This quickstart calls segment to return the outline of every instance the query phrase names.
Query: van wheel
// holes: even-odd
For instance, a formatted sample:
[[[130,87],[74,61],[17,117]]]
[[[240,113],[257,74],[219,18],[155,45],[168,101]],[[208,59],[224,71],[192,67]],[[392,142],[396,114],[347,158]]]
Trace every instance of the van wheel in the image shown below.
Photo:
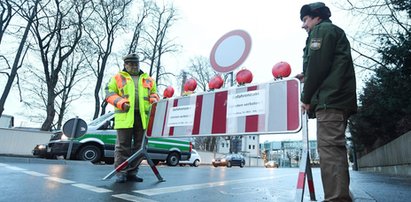
[[[192,166],[197,167],[199,166],[199,160],[197,159],[193,162]]]
[[[93,163],[99,162],[101,158],[101,153],[100,149],[96,146],[92,145],[88,145],[82,148],[81,149],[78,154],[78,158],[81,160],[91,161]]]
[[[179,155],[175,152],[173,152],[169,154],[167,158],[167,165],[171,166],[175,166],[179,164]]]

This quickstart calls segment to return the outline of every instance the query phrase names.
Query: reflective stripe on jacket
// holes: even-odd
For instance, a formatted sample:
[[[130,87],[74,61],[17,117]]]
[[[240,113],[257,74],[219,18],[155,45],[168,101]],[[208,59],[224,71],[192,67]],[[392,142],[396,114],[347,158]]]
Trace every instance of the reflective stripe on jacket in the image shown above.
[[[135,85],[133,80],[129,73],[122,71],[111,78],[105,89],[106,95],[106,101],[111,104],[115,107],[115,129],[132,128],[134,123],[135,103]],[[156,94],[156,85],[152,78],[146,73],[140,72],[138,83],[138,102],[139,104],[138,109],[140,112],[143,129],[147,129],[148,120],[148,116],[150,105],[149,98],[150,94]],[[129,101],[130,108],[127,112],[122,109],[122,104]]]

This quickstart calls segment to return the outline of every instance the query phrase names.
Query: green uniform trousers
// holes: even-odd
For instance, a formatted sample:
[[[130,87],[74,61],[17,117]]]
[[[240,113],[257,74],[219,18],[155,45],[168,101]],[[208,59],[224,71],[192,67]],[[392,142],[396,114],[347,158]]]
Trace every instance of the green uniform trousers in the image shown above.
[[[316,111],[317,123],[317,142],[320,161],[321,175],[324,192],[324,201],[333,201],[344,202],[346,201],[351,202],[352,200],[349,193],[349,177],[347,153],[345,136],[345,132],[347,124],[347,118],[344,112],[345,111],[333,109],[325,109]]]
[[[142,126],[140,112],[139,114],[137,110],[134,116],[134,124],[133,128],[125,129],[117,129],[117,138],[115,147],[114,162],[114,166],[115,168],[125,161],[139,149],[141,148],[143,136],[144,134],[144,130]],[[123,174],[125,173],[128,175],[136,175],[138,171],[138,167],[144,157],[138,159],[134,159],[134,161],[130,162],[128,166],[122,170],[119,174]]]

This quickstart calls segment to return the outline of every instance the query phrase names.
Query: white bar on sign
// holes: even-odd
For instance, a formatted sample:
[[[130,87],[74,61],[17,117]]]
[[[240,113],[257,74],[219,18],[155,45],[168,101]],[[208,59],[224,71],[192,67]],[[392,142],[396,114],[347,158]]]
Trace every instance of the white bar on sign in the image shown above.
[[[173,107],[170,111],[168,118],[168,127],[183,126],[188,126],[193,125],[194,119],[195,109],[195,105],[184,105],[186,106],[181,106]]]
[[[262,90],[253,90],[255,91],[242,92],[244,93],[231,94],[228,96],[227,105],[227,117],[237,117],[253,115],[264,114],[265,112],[265,92]]]

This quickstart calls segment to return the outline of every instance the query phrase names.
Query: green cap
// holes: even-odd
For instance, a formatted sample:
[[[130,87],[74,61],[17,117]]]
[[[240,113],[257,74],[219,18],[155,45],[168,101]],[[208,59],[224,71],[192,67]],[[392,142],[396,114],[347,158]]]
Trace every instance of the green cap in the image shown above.
[[[137,54],[136,53],[132,53],[130,54],[126,55],[128,56],[123,57],[123,59],[125,63],[128,62],[139,62],[139,58]]]
[[[316,2],[314,3],[303,5],[300,11],[300,19],[302,20],[304,16],[308,16],[307,15],[314,17],[319,17],[322,19],[327,19],[332,16],[331,15],[330,9],[322,2]]]

